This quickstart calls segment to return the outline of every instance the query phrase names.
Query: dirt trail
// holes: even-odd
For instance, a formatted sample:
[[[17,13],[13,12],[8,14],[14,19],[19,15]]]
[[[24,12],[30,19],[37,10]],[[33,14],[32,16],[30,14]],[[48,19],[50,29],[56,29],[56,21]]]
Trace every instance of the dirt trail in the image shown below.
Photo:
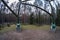
[[[55,33],[47,31],[41,30],[25,30],[21,32],[20,33],[15,31],[8,32],[3,34],[4,35],[0,35],[0,40],[60,40],[60,32],[58,31]]]

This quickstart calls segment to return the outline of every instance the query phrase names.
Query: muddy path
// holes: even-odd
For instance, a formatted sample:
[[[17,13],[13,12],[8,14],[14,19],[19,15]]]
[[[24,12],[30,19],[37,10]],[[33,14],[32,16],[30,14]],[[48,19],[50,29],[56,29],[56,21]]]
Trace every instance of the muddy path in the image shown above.
[[[7,32],[1,35],[0,36],[0,40],[60,40],[60,31],[57,31],[56,33],[44,30],[24,30],[21,32],[13,31]]]

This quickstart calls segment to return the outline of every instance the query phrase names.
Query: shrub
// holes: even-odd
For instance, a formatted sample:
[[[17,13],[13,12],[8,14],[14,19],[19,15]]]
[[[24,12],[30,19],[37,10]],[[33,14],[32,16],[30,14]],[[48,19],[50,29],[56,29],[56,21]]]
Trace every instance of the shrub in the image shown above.
[[[8,22],[7,26],[10,27],[10,24]]]
[[[0,24],[0,31],[2,27]]]
[[[33,24],[33,13],[31,13],[30,16],[30,24]]]

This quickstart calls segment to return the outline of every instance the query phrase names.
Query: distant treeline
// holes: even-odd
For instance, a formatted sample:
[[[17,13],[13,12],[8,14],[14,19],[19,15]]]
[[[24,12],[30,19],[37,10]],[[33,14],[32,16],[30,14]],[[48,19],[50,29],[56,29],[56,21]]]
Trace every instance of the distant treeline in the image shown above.
[[[50,25],[51,24],[51,20],[49,15],[48,14],[44,14],[42,15],[39,13],[35,15],[34,14],[34,13],[29,14],[31,15],[23,14],[19,17],[20,19],[20,23],[29,24],[40,24],[38,25],[46,24]],[[1,15],[0,13],[0,24],[5,23],[17,23],[17,17],[15,17],[12,13],[8,14],[6,14],[2,13]],[[59,25],[60,25],[60,14],[59,16],[60,12],[59,10],[59,13],[56,15],[58,15],[56,20],[56,24]]]
[[[41,14],[37,15],[34,15],[34,13],[29,14],[31,15],[23,14],[20,16],[20,23],[29,24],[50,24],[50,16],[48,15],[39,15]],[[16,17],[11,13],[9,14],[0,14],[0,24],[5,23],[17,23],[17,17]]]

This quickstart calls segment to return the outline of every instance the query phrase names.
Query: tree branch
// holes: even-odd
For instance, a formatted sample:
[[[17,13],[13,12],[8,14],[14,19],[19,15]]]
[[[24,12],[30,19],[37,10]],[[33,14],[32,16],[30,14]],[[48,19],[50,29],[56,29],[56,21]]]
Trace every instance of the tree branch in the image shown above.
[[[3,5],[6,5],[9,10],[17,17],[18,15],[15,13],[14,12],[5,2],[4,0],[0,0],[5,4]]]
[[[51,16],[53,15],[51,14],[47,11],[35,5],[24,3],[22,1],[22,4],[32,6],[40,9],[44,11]]]

